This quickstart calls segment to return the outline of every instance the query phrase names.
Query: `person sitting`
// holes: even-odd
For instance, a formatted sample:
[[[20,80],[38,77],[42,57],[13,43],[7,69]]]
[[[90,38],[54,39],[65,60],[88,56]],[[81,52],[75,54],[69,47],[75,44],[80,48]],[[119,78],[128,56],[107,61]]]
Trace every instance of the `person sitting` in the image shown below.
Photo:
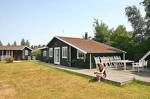
[[[100,83],[101,78],[106,78],[106,73],[105,68],[103,64],[98,64],[98,66],[99,72],[94,72],[95,75],[96,73],[96,77],[97,81],[99,81]]]

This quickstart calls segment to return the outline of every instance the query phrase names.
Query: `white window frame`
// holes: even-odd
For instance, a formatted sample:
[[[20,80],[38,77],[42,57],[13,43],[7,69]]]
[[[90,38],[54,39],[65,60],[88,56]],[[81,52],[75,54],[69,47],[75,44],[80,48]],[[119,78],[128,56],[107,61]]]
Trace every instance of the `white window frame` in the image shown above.
[[[81,52],[82,51],[77,50],[77,59],[85,59],[85,53]],[[80,58],[79,54],[83,54],[82,58],[81,56]]]
[[[43,56],[46,57],[47,55],[47,51],[45,49],[43,52]]]
[[[55,47],[54,50],[54,64],[60,64],[60,56],[61,56],[60,53],[60,47]],[[57,50],[59,50],[58,54],[57,51]],[[58,60],[56,59],[58,58]],[[59,56],[59,57],[58,57],[58,56]]]
[[[62,47],[62,58],[68,58],[68,47],[66,46],[64,47]],[[66,51],[66,52],[65,53],[65,51]]]
[[[25,50],[25,55],[26,57],[29,53],[29,51],[27,50]]]
[[[49,48],[49,57],[53,57],[53,48]]]

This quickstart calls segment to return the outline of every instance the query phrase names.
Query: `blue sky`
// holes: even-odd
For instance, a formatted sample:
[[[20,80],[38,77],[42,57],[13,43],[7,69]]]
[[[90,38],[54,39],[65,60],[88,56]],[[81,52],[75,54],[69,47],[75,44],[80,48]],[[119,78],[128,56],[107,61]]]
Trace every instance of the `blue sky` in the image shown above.
[[[16,40],[19,45],[21,39],[24,38],[29,40],[31,44],[46,44],[50,41],[53,36],[67,36],[80,37],[85,34],[84,33],[84,32],[88,32],[90,36],[94,36],[93,27],[93,18],[96,18],[103,21],[105,23],[111,28],[115,28],[119,25],[125,25],[127,28],[127,30],[132,30],[132,29],[126,18],[124,10],[126,6],[131,5],[135,5],[142,10],[144,9],[138,4],[142,1],[140,0],[0,0],[0,40],[4,43],[2,44],[6,44],[9,42],[11,43]]]

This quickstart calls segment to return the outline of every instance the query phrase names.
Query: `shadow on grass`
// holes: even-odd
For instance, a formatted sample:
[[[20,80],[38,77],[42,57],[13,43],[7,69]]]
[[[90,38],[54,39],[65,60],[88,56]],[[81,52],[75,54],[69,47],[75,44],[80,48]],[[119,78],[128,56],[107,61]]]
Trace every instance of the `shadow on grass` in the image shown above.
[[[142,85],[150,86],[150,82],[146,82],[134,79],[134,83],[135,82]]]

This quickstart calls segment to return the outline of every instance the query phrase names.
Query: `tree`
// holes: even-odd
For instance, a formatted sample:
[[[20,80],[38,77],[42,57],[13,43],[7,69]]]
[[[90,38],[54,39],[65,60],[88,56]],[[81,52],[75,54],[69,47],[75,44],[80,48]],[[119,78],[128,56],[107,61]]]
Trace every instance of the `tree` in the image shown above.
[[[46,47],[46,45],[44,44],[40,47]]]
[[[128,21],[130,22],[132,26],[134,31],[133,32],[133,37],[140,41],[142,41],[144,39],[145,35],[145,21],[143,17],[141,16],[140,12],[137,8],[136,6],[129,6],[125,8],[126,16],[128,17]]]
[[[2,42],[0,40],[0,46],[3,46]]]
[[[94,28],[94,32],[95,32],[94,36],[94,40],[95,40],[99,42],[105,43],[109,43],[110,40],[111,30],[107,28],[109,27],[104,23],[102,21],[99,23],[98,19],[94,19],[94,25],[93,23]]]
[[[42,47],[40,43],[37,47],[40,48]]]
[[[17,46],[16,40],[15,42],[14,40],[13,46]]]
[[[130,42],[132,37],[132,33],[127,31],[125,27],[123,25],[119,25],[113,32],[111,36],[112,46],[119,48],[123,50],[128,50],[129,46],[131,46]]]
[[[35,46],[31,45],[31,49],[34,49],[34,47]]]
[[[141,16],[139,9],[138,10],[136,6],[129,6],[125,8],[126,16],[128,17],[128,21],[130,22],[132,26],[134,31],[133,32],[133,38],[131,38],[135,40],[132,41],[132,45],[134,46],[132,46],[134,50],[134,53],[144,53],[149,50],[149,48],[150,42],[149,44],[150,38],[150,0],[142,0],[144,1],[139,4],[142,4],[144,6],[145,12],[146,13],[144,17]]]
[[[22,39],[21,42],[20,46],[21,44],[21,46],[25,46],[26,44],[24,39]]]
[[[25,45],[29,47],[30,45],[29,41],[27,40],[26,39]]]
[[[148,38],[143,42],[142,42],[141,46],[142,44],[141,50],[146,53],[148,50],[149,52],[150,44],[150,37]]]
[[[7,45],[7,46],[11,46],[9,42]]]
[[[146,16],[145,15],[146,25],[146,36],[147,38],[150,37],[150,0],[144,0],[142,3],[145,8]]]
[[[40,50],[38,49],[33,51],[32,50],[32,55],[35,56],[37,60],[40,60],[41,58]]]
[[[39,47],[36,45],[34,45],[34,49],[37,49]]]

